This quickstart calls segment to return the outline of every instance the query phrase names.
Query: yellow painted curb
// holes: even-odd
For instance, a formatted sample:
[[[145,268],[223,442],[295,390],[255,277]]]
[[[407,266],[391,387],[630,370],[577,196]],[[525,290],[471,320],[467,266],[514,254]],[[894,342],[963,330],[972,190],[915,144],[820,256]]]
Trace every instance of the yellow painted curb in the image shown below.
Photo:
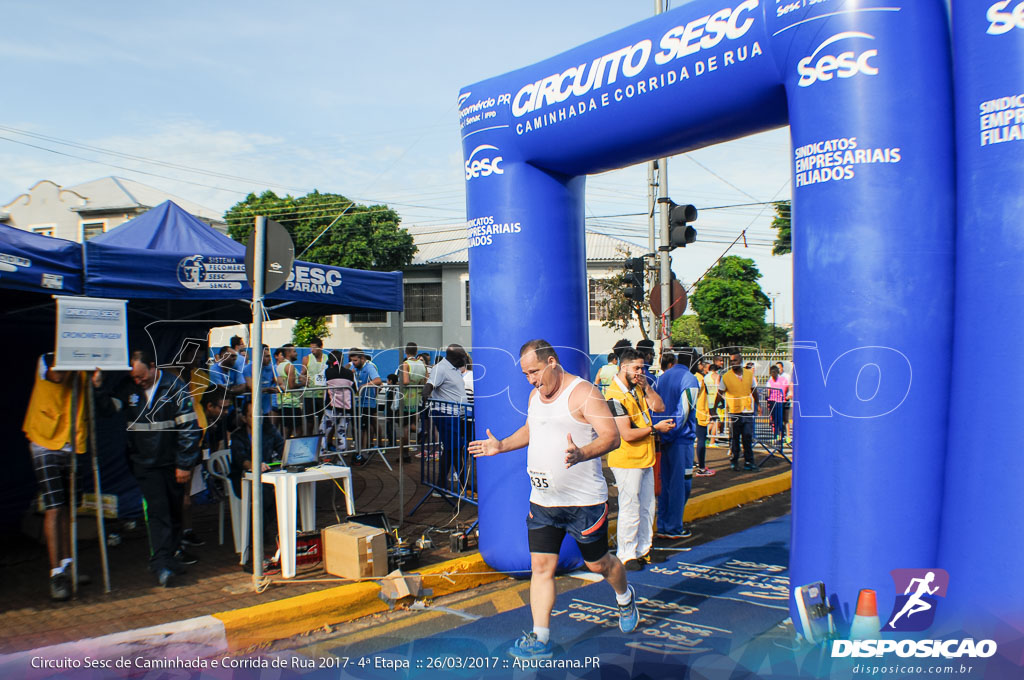
[[[739,505],[783,492],[791,488],[792,482],[792,470],[780,474],[693,497],[688,500],[684,512],[684,522],[689,522],[723,512]],[[609,535],[614,536],[617,529],[617,520],[612,518],[609,522]]]
[[[318,629],[326,625],[351,620],[387,610],[389,606],[377,597],[381,587],[375,582],[359,582],[240,609],[212,614],[224,624],[229,651],[234,651]]]
[[[423,576],[423,588],[430,588],[432,592],[431,597],[437,597],[465,590],[510,577],[503,573],[496,571],[485,562],[478,551],[458,558],[426,568],[418,572]]]
[[[324,626],[348,621],[388,610],[388,605],[379,598],[380,586],[376,581],[364,581],[235,610],[213,614],[224,626],[229,651],[235,651],[318,629]],[[439,596],[465,590],[508,577],[486,565],[478,552],[428,567],[418,572],[423,576],[423,587],[432,589],[432,596]]]
[[[387,610],[389,606],[378,597],[380,588],[376,581],[349,584],[241,609],[213,614],[224,626],[229,650],[235,651],[314,630],[327,625],[350,621]],[[487,566],[478,551],[449,561],[427,567],[417,572],[423,576],[423,587],[431,589],[433,598],[465,590],[510,577]],[[713,515],[746,503],[785,491],[792,486],[792,471],[691,498],[686,505],[684,520],[689,521]],[[609,533],[614,534],[616,528],[614,520],[609,523]]]
[[[684,521],[691,521],[710,516],[755,500],[780,493],[791,488],[792,484],[792,471],[788,470],[784,473],[693,497],[687,502],[684,512]]]

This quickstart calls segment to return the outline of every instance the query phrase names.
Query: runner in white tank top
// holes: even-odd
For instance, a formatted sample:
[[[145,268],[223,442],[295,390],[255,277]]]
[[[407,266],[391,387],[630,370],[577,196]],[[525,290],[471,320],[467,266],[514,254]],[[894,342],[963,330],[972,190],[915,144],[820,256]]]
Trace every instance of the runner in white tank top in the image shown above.
[[[600,457],[620,445],[619,433],[604,397],[594,385],[564,371],[551,344],[540,339],[527,342],[520,350],[520,366],[533,388],[529,402],[527,422],[509,437],[499,440],[487,429],[487,439],[470,442],[468,449],[473,456],[490,456],[527,447],[527,468],[532,486],[527,524],[531,558],[531,609],[534,627],[508,650],[511,656],[522,659],[550,658],[554,652],[549,637],[550,616],[555,600],[554,577],[558,562],[558,554],[566,533],[571,534],[579,547],[588,569],[604,576],[616,593],[620,630],[633,633],[640,621],[635,592],[628,584],[622,563],[608,551],[607,528],[607,486],[601,471]]]
[[[578,447],[590,444],[598,437],[590,423],[579,422],[569,410],[569,395],[584,381],[576,376],[551,403],[543,403],[538,391],[532,392],[529,404],[527,421],[530,432],[530,440],[527,456],[527,470],[532,486],[530,502],[544,507],[569,506],[590,506],[605,503],[608,497],[607,483],[603,475],[600,457],[594,458],[566,468],[566,434],[570,435]]]

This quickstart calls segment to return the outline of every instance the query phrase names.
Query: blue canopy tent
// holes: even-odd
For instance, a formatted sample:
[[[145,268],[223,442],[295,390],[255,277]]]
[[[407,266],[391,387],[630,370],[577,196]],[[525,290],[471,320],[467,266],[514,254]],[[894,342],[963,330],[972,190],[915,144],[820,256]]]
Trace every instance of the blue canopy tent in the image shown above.
[[[29,453],[20,427],[30,394],[38,354],[52,349],[54,337],[54,305],[50,297],[55,294],[80,295],[83,289],[81,247],[76,243],[33,233],[6,225],[0,225],[0,315],[5,333],[0,333],[0,350],[8,359],[5,373],[7,389],[0,391],[0,410],[9,416],[0,420],[0,438],[8,444],[8,455],[4,457],[5,475],[0,484],[0,535],[18,528],[24,508],[30,503],[35,488]]]
[[[11,415],[1,430],[6,442],[25,442],[19,428],[31,390],[36,355],[54,347],[54,309],[50,295],[60,294],[127,299],[129,333],[133,347],[151,345],[162,362],[178,363],[191,338],[205,347],[206,331],[212,326],[251,322],[251,291],[244,274],[244,246],[218,232],[171,202],[167,202],[82,245],[0,225],[0,313],[8,330],[17,324],[17,332],[0,334],[5,355],[19,360],[9,362],[11,378],[0,404]],[[265,301],[272,318],[335,314],[374,310],[398,311],[402,309],[402,273],[364,271],[296,261],[289,281]],[[103,458],[104,491],[118,494],[122,517],[138,506],[138,492],[123,463],[124,427],[107,419],[98,419],[97,430],[101,451],[112,455],[113,464]],[[0,485],[0,533],[17,526],[33,488],[28,453],[10,456],[8,484]]]
[[[130,299],[129,310],[135,309],[153,318],[168,320],[251,321],[249,302],[253,292],[246,281],[244,263],[245,247],[217,231],[172,202],[168,201],[137,217],[87,242],[85,248],[85,293],[89,296]],[[272,318],[320,315],[376,310],[399,311],[403,308],[402,273],[366,271],[295,261],[289,281],[266,299],[266,306]]]
[[[245,246],[219,232],[169,200],[139,216],[86,242],[84,250],[84,291],[87,296],[127,299],[129,334],[132,348],[151,346],[160,365],[186,365],[206,351],[207,332],[211,327],[252,322],[251,306],[252,290],[245,276]],[[296,261],[286,284],[265,299],[266,309],[272,318],[328,315],[373,310],[400,311],[403,307],[402,273],[367,271]],[[112,441],[121,433],[108,433]]]
[[[79,295],[83,292],[81,247],[76,243],[29,232],[6,225],[0,225],[0,289],[34,293]],[[17,296],[23,300],[25,296]]]

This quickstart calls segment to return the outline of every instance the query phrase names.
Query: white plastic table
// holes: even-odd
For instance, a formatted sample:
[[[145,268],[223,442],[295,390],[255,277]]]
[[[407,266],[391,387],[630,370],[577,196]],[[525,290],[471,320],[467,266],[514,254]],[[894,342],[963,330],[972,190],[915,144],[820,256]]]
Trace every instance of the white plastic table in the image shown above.
[[[273,484],[275,491],[282,574],[284,578],[294,577],[296,566],[296,508],[301,514],[303,532],[315,529],[315,515],[316,481],[342,478],[344,487],[348,515],[355,515],[351,471],[348,467],[333,465],[321,465],[298,472],[279,470],[262,473],[261,479],[264,484]],[[241,504],[242,526],[241,564],[247,563],[251,541],[251,491],[253,484],[253,474],[247,471],[243,476]]]

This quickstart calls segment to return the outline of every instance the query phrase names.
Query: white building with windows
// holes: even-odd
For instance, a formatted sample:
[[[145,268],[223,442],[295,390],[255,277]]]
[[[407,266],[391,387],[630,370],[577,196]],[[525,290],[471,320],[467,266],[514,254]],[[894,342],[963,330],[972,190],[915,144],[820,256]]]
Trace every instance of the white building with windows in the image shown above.
[[[400,321],[398,312],[377,312],[332,316],[328,321],[329,336],[323,338],[326,348],[342,348],[359,347],[374,351],[399,347],[412,340],[425,349],[442,348],[454,342],[472,349],[470,298],[473,293],[468,266],[469,250],[464,223],[443,226],[409,227],[418,249],[411,265],[404,270],[404,320]],[[625,337],[635,342],[643,338],[639,328],[634,325],[626,332],[615,332],[601,325],[607,317],[600,290],[592,282],[621,273],[625,258],[643,255],[646,251],[636,244],[599,233],[588,232],[586,237],[590,335],[590,354],[606,354],[617,339]],[[291,341],[293,322],[289,320],[275,320],[264,324],[264,338],[268,345],[275,347]],[[227,344],[231,336],[250,337],[244,325],[215,329],[210,336],[211,345],[217,347]]]
[[[105,177],[76,185],[64,187],[50,180],[41,180],[27,191],[0,208],[0,223],[36,233],[78,242],[83,242],[99,234],[106,232],[164,202],[170,200],[225,234],[227,226],[221,213],[136,181],[115,177]]]

